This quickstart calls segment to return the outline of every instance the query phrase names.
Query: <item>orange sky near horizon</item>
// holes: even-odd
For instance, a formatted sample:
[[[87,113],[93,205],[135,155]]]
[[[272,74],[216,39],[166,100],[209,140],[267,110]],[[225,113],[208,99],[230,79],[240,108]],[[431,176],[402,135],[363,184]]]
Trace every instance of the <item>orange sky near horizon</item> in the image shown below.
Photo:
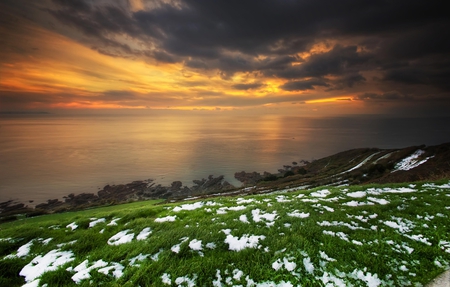
[[[360,5],[361,11],[377,11],[374,15],[382,17],[388,12],[392,26],[399,25],[397,31],[378,26],[372,27],[373,23],[350,12],[343,17],[347,10],[331,15],[323,12],[319,6],[297,2],[287,3],[268,2],[238,21],[235,17],[240,14],[231,3],[219,1],[215,5],[186,1],[152,1],[134,0],[71,2],[56,0],[45,0],[30,3],[24,0],[5,0],[0,7],[0,112],[10,112],[27,110],[44,111],[55,109],[149,109],[233,111],[295,115],[400,114],[415,114],[425,109],[426,114],[445,114],[449,107],[446,78],[445,51],[436,51],[436,45],[427,44],[427,35],[441,24],[430,19],[429,31],[407,18],[402,19],[409,25],[398,23],[398,7],[376,3]],[[267,23],[263,15],[269,15],[275,19],[290,19],[286,23],[274,20]],[[418,47],[409,54],[403,47]],[[294,10],[305,15],[305,20],[297,16]],[[361,22],[361,31],[351,25]],[[309,17],[308,9],[315,13],[317,17]],[[418,39],[416,45],[409,45],[411,39]],[[249,8],[256,8],[251,4],[246,2]]]
[[[3,54],[8,55],[1,61],[0,72],[0,92],[7,92],[11,94],[28,94],[27,100],[23,102],[13,102],[11,109],[38,109],[42,110],[53,109],[147,109],[212,110],[225,110],[262,108],[266,111],[271,107],[293,112],[317,112],[321,103],[339,103],[340,109],[350,110],[361,105],[351,101],[352,95],[342,96],[351,100],[342,105],[341,96],[321,95],[308,93],[283,91],[278,87],[288,81],[281,79],[263,77],[249,73],[236,73],[230,78],[223,79],[218,72],[203,73],[184,67],[182,63],[172,64],[114,57],[103,54],[72,39],[23,20],[21,28],[22,33],[13,33],[4,27],[0,27],[0,35],[7,37],[12,44],[23,45],[24,51],[17,53],[12,46],[3,47]],[[231,87],[237,84],[250,84],[256,82],[261,83],[261,87],[248,90],[236,90]],[[316,45],[310,51],[315,53],[326,51],[324,45]],[[114,99],[114,94],[126,95]],[[293,104],[297,104],[295,109],[292,109]]]

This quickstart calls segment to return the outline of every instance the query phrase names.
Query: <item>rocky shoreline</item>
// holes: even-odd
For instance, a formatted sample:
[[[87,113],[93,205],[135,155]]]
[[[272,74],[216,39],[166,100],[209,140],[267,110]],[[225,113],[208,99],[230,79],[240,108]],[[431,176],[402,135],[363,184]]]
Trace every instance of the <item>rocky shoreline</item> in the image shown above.
[[[190,187],[184,186],[181,181],[175,181],[169,186],[163,186],[150,179],[115,185],[107,185],[96,193],[69,194],[61,199],[51,199],[32,208],[23,203],[12,200],[0,203],[0,222],[17,219],[17,215],[33,216],[50,213],[84,209],[97,206],[104,206],[142,200],[161,199],[173,201],[196,197],[207,197],[221,195],[230,195],[254,193],[264,193],[276,190],[329,185],[346,185],[372,183],[387,183],[421,181],[426,180],[450,179],[450,142],[436,146],[416,146],[399,149],[386,149],[368,148],[348,150],[337,154],[310,162],[304,161],[294,162],[290,165],[284,165],[276,174],[240,171],[235,173],[234,177],[243,184],[238,188],[226,181],[223,175],[216,177],[212,175],[200,180],[193,180],[194,185]]]

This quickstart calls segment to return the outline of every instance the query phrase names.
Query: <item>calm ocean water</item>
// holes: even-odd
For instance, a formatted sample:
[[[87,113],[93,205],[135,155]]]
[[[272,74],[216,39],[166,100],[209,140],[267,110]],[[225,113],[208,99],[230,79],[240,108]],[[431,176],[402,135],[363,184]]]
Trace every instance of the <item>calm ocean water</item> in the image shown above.
[[[236,171],[276,172],[282,165],[303,159],[309,160],[316,159],[349,149],[363,147],[396,148],[422,144],[433,145],[450,141],[450,118],[395,119],[367,117],[313,118],[270,116],[255,117],[214,115],[157,115],[98,115],[71,116],[57,115],[4,115],[0,117],[0,201],[12,199],[33,200],[37,203],[53,198],[59,198],[70,193],[95,192],[106,184],[117,184],[152,178],[163,185],[179,179],[187,186],[192,186],[192,180],[204,178],[211,174],[224,176],[231,184],[240,185],[233,177]]]

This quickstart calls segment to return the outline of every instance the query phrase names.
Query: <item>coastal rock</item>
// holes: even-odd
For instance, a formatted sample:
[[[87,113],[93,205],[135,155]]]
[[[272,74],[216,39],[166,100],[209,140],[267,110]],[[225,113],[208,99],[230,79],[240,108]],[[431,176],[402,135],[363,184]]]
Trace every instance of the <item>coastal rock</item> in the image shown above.
[[[245,185],[253,185],[262,180],[263,178],[260,173],[256,172],[249,173],[244,171],[240,171],[242,172],[236,172],[234,176],[237,180],[241,182]]]
[[[207,179],[197,180],[193,180],[194,185],[195,186],[191,187],[192,194],[201,194],[217,192],[228,190],[236,188],[226,181],[224,181],[224,177],[225,176],[221,175],[216,178],[215,179],[213,175],[209,175]]]

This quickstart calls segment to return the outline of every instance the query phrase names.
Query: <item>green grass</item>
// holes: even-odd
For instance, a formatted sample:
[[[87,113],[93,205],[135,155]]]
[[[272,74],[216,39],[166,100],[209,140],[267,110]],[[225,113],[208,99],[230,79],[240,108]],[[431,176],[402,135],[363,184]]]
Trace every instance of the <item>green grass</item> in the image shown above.
[[[265,282],[270,286],[291,286],[326,286],[338,286],[339,282],[356,286],[422,286],[450,266],[450,253],[450,189],[443,185],[449,181],[441,181],[430,187],[416,182],[414,187],[404,184],[339,187],[324,187],[287,193],[278,193],[240,197],[220,197],[202,201],[200,208],[175,212],[174,207],[195,203],[159,204],[155,201],[139,202],[99,208],[83,211],[48,215],[0,224],[0,286],[21,286],[27,282],[18,274],[28,264],[56,250],[70,252],[72,260],[38,276],[40,285],[57,286],[164,286],[162,278],[169,277],[173,286],[188,286],[189,279],[196,286],[229,286],[233,285],[256,286]],[[239,251],[229,250],[233,245],[226,243],[228,233],[228,240],[254,236],[263,236],[252,246]],[[86,273],[88,278],[75,283],[73,278],[79,275],[74,269],[86,260],[91,265],[102,260],[104,266],[92,269]],[[134,234],[132,242],[109,246],[108,239],[125,229]],[[19,258],[15,255],[19,248],[32,241],[29,254]],[[123,266],[122,274],[113,275],[114,268],[104,275],[101,271],[105,267]],[[147,226],[153,231],[145,240],[137,240],[137,235]],[[275,220],[261,218],[259,222],[255,222],[256,209],[261,216],[277,214]],[[202,250],[193,250],[188,246],[195,240],[201,240]],[[156,218],[177,216],[174,222],[155,222]],[[144,260],[135,262],[140,266],[132,266],[129,261],[140,254],[145,256]],[[295,211],[310,215],[304,218],[288,216]],[[364,196],[357,198],[348,196],[357,191],[365,191]],[[105,221],[89,228],[93,220],[104,217]],[[313,196],[315,192],[328,189],[324,197]],[[111,221],[118,218],[116,226],[107,226]],[[75,230],[65,227],[72,223],[78,226]],[[395,193],[406,188],[413,192]],[[179,244],[178,254],[171,250]],[[211,249],[206,247],[208,243],[216,245]],[[384,199],[386,204],[374,203]],[[242,222],[244,215],[250,223]],[[366,205],[353,206],[349,202]],[[58,247],[58,243],[72,243]]]

